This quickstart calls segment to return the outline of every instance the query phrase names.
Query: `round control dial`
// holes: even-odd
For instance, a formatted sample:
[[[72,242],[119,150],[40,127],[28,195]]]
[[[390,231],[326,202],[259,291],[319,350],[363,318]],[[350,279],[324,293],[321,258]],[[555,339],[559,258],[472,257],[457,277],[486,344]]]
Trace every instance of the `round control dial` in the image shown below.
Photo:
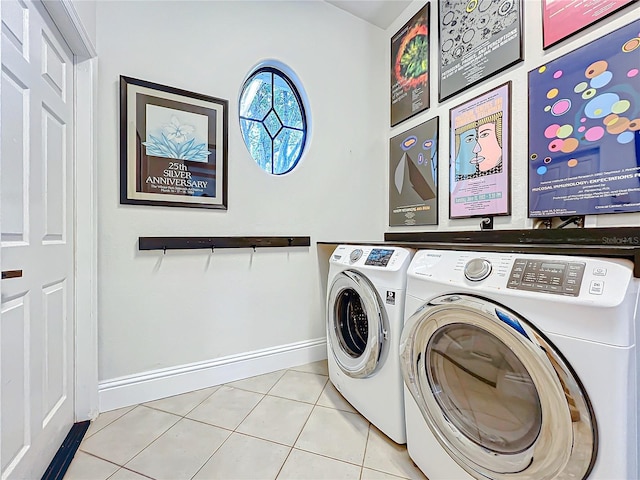
[[[357,261],[362,257],[363,251],[362,249],[356,249],[352,251],[350,255],[350,261],[351,263],[355,263]]]
[[[476,258],[471,260],[465,265],[464,269],[464,273],[466,278],[471,281],[480,281],[488,277],[491,272],[492,268],[491,264],[488,260],[480,258]]]

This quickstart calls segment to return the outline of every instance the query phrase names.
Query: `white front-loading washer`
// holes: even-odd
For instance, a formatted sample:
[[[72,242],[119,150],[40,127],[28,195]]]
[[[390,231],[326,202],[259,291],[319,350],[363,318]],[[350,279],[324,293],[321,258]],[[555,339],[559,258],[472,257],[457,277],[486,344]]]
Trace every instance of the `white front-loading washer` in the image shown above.
[[[413,250],[390,246],[341,245],[331,254],[328,281],[327,310],[327,338],[329,378],[336,388],[352,406],[396,443],[406,443],[404,413],[403,386],[398,350],[399,342],[404,322],[404,301],[407,269],[414,254]]]
[[[417,252],[408,270],[405,325],[400,346],[401,364],[405,386],[405,406],[408,454],[430,480],[497,479],[528,480],[565,479],[627,480],[639,479],[638,454],[638,304],[640,279],[633,277],[633,263],[627,260],[550,255],[425,250]]]

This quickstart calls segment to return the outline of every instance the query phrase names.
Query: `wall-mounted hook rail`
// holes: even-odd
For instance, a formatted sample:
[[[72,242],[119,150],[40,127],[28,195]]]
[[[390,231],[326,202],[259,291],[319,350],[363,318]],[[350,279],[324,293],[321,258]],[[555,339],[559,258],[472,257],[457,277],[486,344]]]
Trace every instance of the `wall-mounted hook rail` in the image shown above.
[[[207,249],[236,248],[254,248],[252,249],[267,247],[307,247],[311,244],[309,236],[291,237],[292,236],[278,237],[250,237],[230,236],[228,237],[139,237],[138,246],[139,250],[163,250],[163,251],[175,249]]]

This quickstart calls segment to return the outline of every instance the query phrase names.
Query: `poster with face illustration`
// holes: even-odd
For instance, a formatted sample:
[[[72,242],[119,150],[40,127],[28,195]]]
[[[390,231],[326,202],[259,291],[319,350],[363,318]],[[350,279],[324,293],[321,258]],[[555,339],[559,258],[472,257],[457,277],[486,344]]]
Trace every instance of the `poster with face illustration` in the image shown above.
[[[529,217],[543,217],[640,212],[640,21],[636,21],[572,52],[529,72],[529,141],[528,164],[529,192]]]
[[[435,117],[390,139],[389,205],[389,226],[437,225],[438,221],[438,194],[437,183],[438,161],[438,129],[439,117]]]
[[[522,34],[522,0],[440,0],[439,5],[439,100],[441,101],[505,69],[523,59]]]
[[[450,111],[450,218],[460,218],[482,216],[508,215],[510,211],[510,111],[510,98],[511,82],[508,82],[455,108]]]

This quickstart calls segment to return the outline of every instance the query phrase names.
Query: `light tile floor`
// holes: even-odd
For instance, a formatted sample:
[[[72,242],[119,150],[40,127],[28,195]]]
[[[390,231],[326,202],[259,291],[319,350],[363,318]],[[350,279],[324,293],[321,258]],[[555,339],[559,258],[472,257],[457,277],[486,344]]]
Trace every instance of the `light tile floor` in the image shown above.
[[[326,361],[321,361],[130,407],[102,413],[91,425],[65,476],[64,480],[141,480],[270,479],[293,480],[314,479],[337,480],[396,480],[400,479],[425,480],[424,476],[409,458],[405,447],[395,444],[352,408],[328,380]]]

